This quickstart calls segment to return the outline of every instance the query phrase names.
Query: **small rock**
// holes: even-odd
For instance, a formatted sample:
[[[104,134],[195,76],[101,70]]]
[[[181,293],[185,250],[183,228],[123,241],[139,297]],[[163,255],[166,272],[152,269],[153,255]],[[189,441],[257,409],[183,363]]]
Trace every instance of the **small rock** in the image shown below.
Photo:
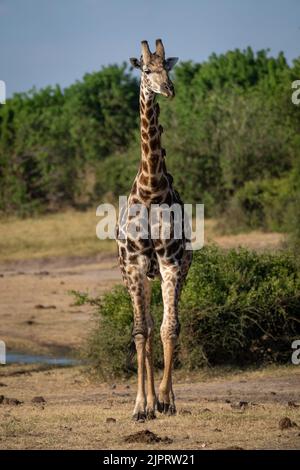
[[[67,426],[63,426],[63,429],[71,432],[72,431],[72,427]]]
[[[46,400],[41,396],[36,396],[32,398],[31,402],[37,404],[45,404],[46,402]]]
[[[149,444],[153,443],[162,442],[169,444],[173,442],[174,441],[170,438],[166,436],[165,437],[161,437],[150,431],[146,429],[147,430],[140,431],[134,434],[128,435],[130,436],[125,437],[125,442],[134,443],[145,443]]]
[[[17,406],[23,403],[23,402],[17,399],[13,398],[7,398],[6,401],[7,399],[7,404],[15,406]]]
[[[231,408],[234,409],[239,410],[243,410],[248,406],[248,402],[244,401],[238,401],[240,402],[232,403],[231,404]]]
[[[247,405],[248,407],[248,402],[246,401],[241,401],[239,402],[240,406],[246,407]]]
[[[0,404],[10,405],[15,406],[17,406],[23,403],[24,402],[17,400],[19,399],[4,397],[2,394],[0,397]]]
[[[230,404],[231,402],[231,400],[227,399],[225,399],[225,403],[226,403]]]
[[[7,387],[7,384],[0,382],[0,387]]]
[[[202,413],[209,412],[210,412],[212,411],[208,408],[203,408],[205,409],[201,410]]]
[[[273,395],[277,395],[277,393],[273,391],[271,391],[270,394]]]
[[[293,427],[297,427],[297,424],[295,422],[291,421],[291,419],[287,417],[283,417],[285,418],[281,418],[279,422],[279,428],[282,430],[288,429]]]
[[[112,417],[108,417],[107,419],[106,417],[106,423],[116,423],[116,419]]]
[[[231,446],[224,449],[225,450],[244,450],[242,447],[238,446]]]
[[[116,384],[112,384],[111,387],[111,389],[116,389]]]
[[[33,320],[27,320],[25,323],[28,325],[34,325],[36,322]]]
[[[56,309],[56,306],[54,305],[48,305],[39,304],[35,305],[35,308],[38,309]]]
[[[217,432],[222,432],[222,430],[218,428],[216,428],[212,431]]]
[[[190,410],[186,409],[181,409],[180,411],[179,409],[179,414],[182,415],[191,415],[192,413]]]
[[[300,405],[297,404],[293,401],[288,401],[288,406],[292,408],[298,408]]]
[[[130,393],[126,392],[114,392],[113,390],[112,394],[113,396],[122,397],[129,397],[130,395]]]
[[[126,389],[130,389],[130,385],[126,385],[125,387]]]

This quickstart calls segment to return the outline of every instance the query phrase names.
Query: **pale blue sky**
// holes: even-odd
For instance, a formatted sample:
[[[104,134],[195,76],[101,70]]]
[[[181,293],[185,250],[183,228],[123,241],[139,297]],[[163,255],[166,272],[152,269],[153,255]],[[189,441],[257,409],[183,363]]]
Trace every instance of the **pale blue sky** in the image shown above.
[[[147,38],[152,45],[156,37],[163,38],[168,56],[178,56],[182,60],[191,59],[195,61],[205,60],[212,52],[220,53],[235,48],[244,48],[250,45],[254,50],[270,48],[272,54],[276,54],[282,49],[290,60],[300,55],[300,0],[0,0],[0,79],[6,81],[8,96],[17,91],[26,91],[35,85],[39,88],[48,85],[59,84],[64,87],[82,77],[84,73],[97,70],[103,65],[122,62],[130,57],[140,55],[140,41]]]

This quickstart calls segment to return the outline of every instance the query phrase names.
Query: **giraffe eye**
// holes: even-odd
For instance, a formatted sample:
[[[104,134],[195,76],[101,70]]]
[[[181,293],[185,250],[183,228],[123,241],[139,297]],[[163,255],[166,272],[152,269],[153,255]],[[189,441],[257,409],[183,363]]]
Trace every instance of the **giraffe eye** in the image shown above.
[[[148,76],[151,72],[152,71],[148,69],[144,71]]]

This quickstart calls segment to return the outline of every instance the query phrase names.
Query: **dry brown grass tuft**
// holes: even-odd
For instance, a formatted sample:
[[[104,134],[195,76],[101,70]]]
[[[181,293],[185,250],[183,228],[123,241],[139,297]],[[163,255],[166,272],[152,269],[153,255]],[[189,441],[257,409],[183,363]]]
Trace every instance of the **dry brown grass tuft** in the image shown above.
[[[96,226],[100,219],[95,215],[96,209],[91,209],[85,212],[80,212],[73,210],[69,210],[64,212],[25,219],[8,218],[0,220],[0,260],[2,261],[59,256],[86,256],[103,251],[110,252],[115,250],[115,242],[110,240],[100,241],[96,236]]]
[[[246,373],[238,372],[233,375],[224,374],[222,379],[203,381],[201,374],[188,377],[175,377],[175,389],[177,396],[178,415],[171,417],[159,415],[156,420],[137,424],[130,420],[136,388],[134,379],[128,382],[119,382],[114,389],[108,384],[91,382],[82,368],[52,369],[39,371],[36,367],[28,366],[22,368],[14,366],[5,367],[5,375],[1,377],[1,381],[6,383],[5,396],[16,397],[25,402],[18,406],[0,405],[0,448],[5,449],[167,449],[223,449],[230,448],[257,449],[300,449],[299,429],[295,426],[281,431],[278,424],[282,418],[288,416],[292,422],[300,423],[300,412],[298,408],[290,408],[287,403],[290,398],[299,399],[299,369],[295,367],[280,367]],[[142,443],[128,437],[146,429],[158,436],[157,442]],[[242,398],[248,400],[248,406],[241,409],[232,409],[228,399],[232,402]],[[31,400],[35,396],[44,396],[46,404],[33,404]],[[189,411],[184,413],[179,410]]]
[[[41,216],[34,218],[20,219],[13,217],[4,218],[0,219],[0,261],[8,261],[63,256],[87,256],[102,252],[114,252],[116,248],[115,240],[99,240],[96,236],[96,226],[100,219],[95,215],[96,209],[90,209],[85,212],[70,210],[54,214]],[[268,234],[258,231],[235,235],[221,236],[218,230],[217,220],[209,219],[205,221],[205,243],[215,243],[225,248],[231,248],[239,245],[255,249],[276,249],[281,243],[284,235],[273,233]]]

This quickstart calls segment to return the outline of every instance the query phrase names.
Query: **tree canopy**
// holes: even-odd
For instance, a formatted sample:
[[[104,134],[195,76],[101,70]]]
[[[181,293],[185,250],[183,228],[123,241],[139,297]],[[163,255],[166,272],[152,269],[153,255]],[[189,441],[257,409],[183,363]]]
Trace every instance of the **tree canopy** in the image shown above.
[[[289,66],[282,52],[276,57],[270,57],[268,49],[255,52],[249,47],[243,51],[237,49],[220,55],[213,54],[204,63],[184,62],[175,67],[174,76],[176,99],[171,102],[161,98],[161,121],[164,126],[163,143],[167,150],[166,163],[174,178],[174,184],[188,203],[199,202],[206,204],[206,215],[217,215],[239,204],[250,182],[279,189],[285,185],[272,182],[283,179],[288,181],[300,156],[300,107],[293,104],[291,98],[293,81],[300,78],[300,57]],[[97,72],[86,74],[83,78],[64,90],[57,86],[15,95],[0,107],[0,208],[2,212],[26,214],[35,211],[56,210],[65,205],[90,204],[108,197],[113,198],[128,191],[137,170],[140,146],[138,128],[138,81],[124,64],[105,67]]]

